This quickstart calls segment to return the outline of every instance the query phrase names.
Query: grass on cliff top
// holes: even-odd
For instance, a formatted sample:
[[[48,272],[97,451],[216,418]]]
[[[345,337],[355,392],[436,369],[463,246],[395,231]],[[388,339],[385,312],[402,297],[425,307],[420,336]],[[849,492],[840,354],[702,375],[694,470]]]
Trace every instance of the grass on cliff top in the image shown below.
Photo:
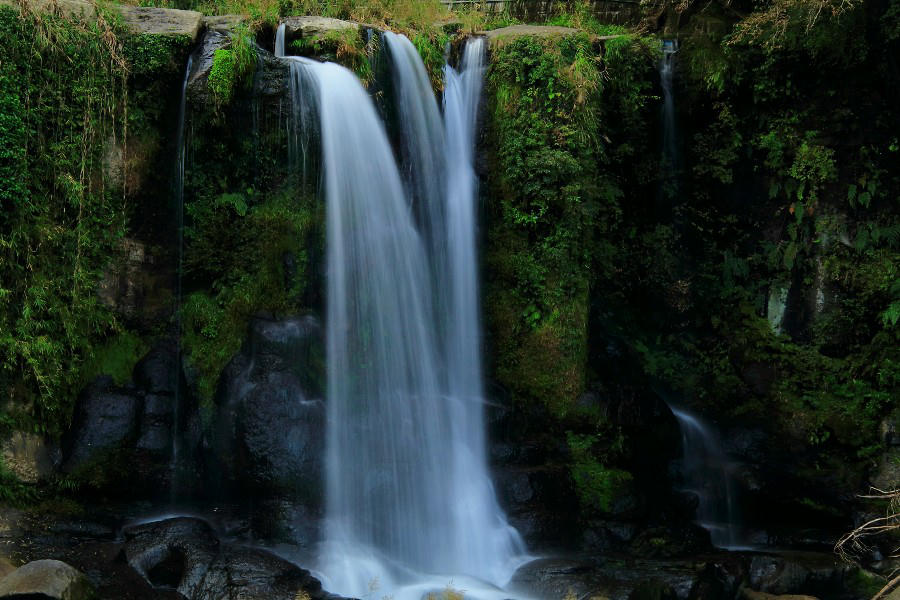
[[[462,5],[451,8],[436,0],[121,0],[122,4],[196,10],[207,15],[224,15],[237,14],[246,16],[255,24],[265,23],[276,24],[283,16],[314,15],[348,20],[405,32],[426,31],[442,23],[458,23],[461,31],[467,32],[484,31],[522,23],[507,10],[497,12],[486,10],[478,4]],[[623,32],[625,28],[601,24],[590,13],[590,1],[581,0],[558,5],[546,21],[537,24],[559,25],[582,29],[591,33],[606,35]]]

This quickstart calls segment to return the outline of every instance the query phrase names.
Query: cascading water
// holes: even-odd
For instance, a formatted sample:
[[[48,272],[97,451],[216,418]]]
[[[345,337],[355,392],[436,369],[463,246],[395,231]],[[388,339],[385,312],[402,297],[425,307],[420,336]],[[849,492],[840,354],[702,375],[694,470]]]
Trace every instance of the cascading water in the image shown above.
[[[663,94],[662,117],[662,137],[661,142],[662,150],[660,175],[662,183],[660,187],[660,193],[673,197],[677,192],[678,155],[674,90],[673,85],[676,56],[678,49],[677,40],[664,40],[663,45],[663,52],[659,65],[660,82]]]
[[[434,260],[434,238],[423,239],[415,224],[407,194],[383,126],[368,95],[351,72],[339,66],[288,56],[291,70],[303,70],[316,91],[324,190],[327,204],[327,298],[328,412],[326,480],[327,516],[319,570],[327,589],[344,595],[361,596],[389,594],[397,600],[421,598],[427,592],[439,592],[449,583],[466,588],[468,598],[508,598],[494,586],[506,585],[525,553],[521,541],[498,507],[487,472],[480,374],[474,242],[474,178],[471,149],[462,149],[475,135],[456,131],[444,135],[430,87],[421,87],[421,60],[407,52],[408,39],[386,35],[392,47],[399,111],[410,111],[402,132],[410,161],[409,192],[418,203],[448,203],[446,208],[429,212],[429,231],[443,238],[449,262],[464,261],[455,272],[434,274],[442,260]],[[454,309],[448,323],[468,319],[454,335],[453,349],[441,343],[434,295],[446,294],[472,306]],[[453,99],[448,98],[448,114],[474,116],[478,92],[466,70],[455,76]],[[444,158],[430,145],[445,137],[454,141]],[[442,176],[449,164],[462,176],[459,185]],[[285,28],[279,27],[275,48],[283,55]],[[448,357],[459,348],[469,353],[467,357]],[[437,281],[447,281],[447,289],[435,289]]]
[[[408,186],[423,237],[432,244],[432,256],[437,272],[443,271],[446,261],[445,232],[441,230],[445,220],[443,203],[445,174],[444,165],[444,129],[439,110],[427,73],[415,47],[405,36],[390,32],[385,32],[382,39],[390,58],[394,99],[400,130],[401,160],[399,166]]]
[[[673,414],[678,421],[682,436],[682,471],[684,490],[696,495],[698,499],[697,513],[697,523],[709,531],[711,540],[714,546],[727,549],[740,547],[740,525],[736,499],[734,478],[732,474],[734,463],[728,459],[722,448],[719,438],[711,428],[694,415],[670,405]]]
[[[188,82],[192,68],[193,56],[189,55],[187,62],[181,92],[176,140],[176,165],[173,183],[173,193],[176,209],[177,244],[178,248],[176,279],[175,307],[177,350],[176,368],[180,374],[181,362],[181,354],[182,320],[181,316],[184,239],[184,180],[186,145],[184,137],[186,110],[186,98]],[[181,416],[181,397],[180,382],[176,381],[173,404],[173,417],[170,473],[171,477],[171,497],[174,502],[177,498],[179,488],[178,475],[179,458],[180,453],[178,427]]]

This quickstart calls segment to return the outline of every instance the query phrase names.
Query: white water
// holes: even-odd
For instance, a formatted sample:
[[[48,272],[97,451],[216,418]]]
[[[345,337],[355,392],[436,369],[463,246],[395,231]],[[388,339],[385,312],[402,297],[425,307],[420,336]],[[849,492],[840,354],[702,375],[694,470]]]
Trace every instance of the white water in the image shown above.
[[[682,432],[684,490],[694,494],[698,497],[697,524],[708,530],[714,546],[727,549],[740,549],[740,524],[732,473],[733,465],[724,452],[718,437],[712,429],[695,416],[683,410],[670,406]]]
[[[678,49],[678,43],[674,40],[664,40],[663,45],[663,51],[659,66],[660,81],[663,94],[662,117],[662,136],[661,177],[665,185],[661,186],[662,193],[672,196],[676,195],[678,160],[678,156],[674,91],[673,84],[676,56]]]
[[[407,51],[411,45],[406,38],[386,36],[391,44],[398,109],[407,116],[401,126],[406,152],[407,190],[374,105],[352,72],[336,65],[289,57],[291,70],[302,69],[316,88],[323,174],[322,183],[327,205],[327,299],[328,413],[326,480],[327,516],[318,572],[327,590],[349,596],[416,600],[452,586],[474,599],[499,600],[510,596],[501,590],[524,559],[524,547],[497,505],[486,466],[474,241],[475,187],[471,148],[481,73],[477,64],[477,89],[472,86],[473,74],[449,72],[453,79],[447,101],[448,129],[444,136],[430,86],[423,87],[421,61]],[[418,229],[410,206],[414,200],[427,224],[427,240]],[[434,298],[440,294],[453,309],[435,311]],[[275,47],[283,54],[284,30],[280,27]],[[463,132],[453,128],[466,115],[472,118]],[[442,177],[449,165],[459,181]],[[445,137],[448,149],[433,148]],[[440,335],[442,323],[452,335]]]
[[[175,309],[177,345],[176,356],[176,369],[177,374],[173,402],[173,421],[171,429],[170,496],[173,502],[177,499],[180,492],[178,467],[180,458],[179,427],[181,416],[181,392],[180,388],[182,323],[181,310],[183,291],[184,225],[184,183],[186,144],[184,138],[186,111],[186,93],[192,66],[193,55],[189,55],[185,70],[181,92],[176,140],[176,168],[173,194],[175,198],[178,253],[176,279]]]

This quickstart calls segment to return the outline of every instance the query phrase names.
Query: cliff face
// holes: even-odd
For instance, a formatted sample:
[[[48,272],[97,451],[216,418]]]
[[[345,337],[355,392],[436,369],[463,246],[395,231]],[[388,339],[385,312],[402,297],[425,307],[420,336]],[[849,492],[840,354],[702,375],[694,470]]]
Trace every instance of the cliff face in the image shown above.
[[[762,11],[740,21],[729,10],[689,6],[684,12],[645,11],[660,30],[678,37],[673,92],[674,153],[664,155],[658,39],[599,24],[598,13],[585,12],[556,22],[556,28],[526,27],[491,35],[478,168],[482,182],[483,313],[489,367],[493,459],[500,495],[515,523],[535,544],[677,555],[708,547],[703,531],[692,525],[697,499],[678,491],[682,438],[672,405],[703,416],[717,432],[733,465],[743,527],[748,541],[826,547],[867,507],[853,498],[870,483],[889,488],[897,455],[899,194],[896,15],[892,5],[873,4],[781,30],[777,16]],[[314,160],[301,169],[294,148],[286,65],[255,44],[250,29],[231,18],[203,22],[198,13],[125,8],[120,22],[94,11],[86,22],[0,7],[0,133],[7,162],[0,166],[3,262],[0,262],[1,425],[5,431],[36,429],[48,442],[19,444],[5,453],[7,464],[18,464],[25,453],[45,464],[62,461],[84,494],[153,494],[171,485],[174,448],[182,447],[189,474],[205,482],[193,491],[242,493],[265,481],[266,506],[282,518],[256,523],[260,531],[278,533],[287,521],[310,521],[319,511],[319,491],[309,484],[301,510],[281,501],[298,493],[283,475],[318,463],[278,465],[269,459],[280,451],[259,442],[258,430],[319,420],[318,408],[305,420],[277,402],[266,402],[270,415],[253,408],[282,384],[311,402],[321,398],[322,360],[317,350],[304,355],[304,373],[287,367],[294,351],[268,344],[265,330],[291,331],[311,314],[323,316],[323,205],[318,200]],[[291,21],[297,52],[338,59],[384,90],[375,47],[363,27]],[[113,444],[82,444],[90,414],[118,431]],[[164,357],[176,383],[160,388],[147,373],[146,356]],[[182,186],[175,190],[182,86],[186,84]],[[448,35],[420,40],[420,52],[439,59]],[[259,46],[271,46],[271,26],[255,31]],[[129,486],[107,473],[147,480],[154,485]],[[305,432],[311,454],[321,445],[315,431]],[[294,343],[312,345],[312,325]]]

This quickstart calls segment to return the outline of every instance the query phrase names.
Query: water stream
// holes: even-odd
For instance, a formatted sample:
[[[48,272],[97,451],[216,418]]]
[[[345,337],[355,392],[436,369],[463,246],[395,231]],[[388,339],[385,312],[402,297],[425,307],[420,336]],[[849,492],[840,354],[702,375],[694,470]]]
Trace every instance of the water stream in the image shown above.
[[[510,596],[501,590],[524,559],[524,546],[496,503],[485,455],[474,240],[475,187],[472,163],[474,122],[465,121],[463,132],[455,129],[462,119],[474,119],[481,78],[481,43],[472,46],[461,73],[449,71],[446,132],[419,56],[405,37],[386,34],[391,56],[397,109],[405,118],[400,131],[405,159],[399,167],[374,104],[354,74],[334,64],[287,56],[291,71],[301,70],[315,88],[327,226],[327,328],[328,403],[325,534],[318,569],[327,590],[343,595],[418,600],[426,593],[441,593],[448,585],[466,589],[466,598],[501,599]],[[284,27],[280,27],[275,47],[284,54]],[[444,170],[451,166],[459,181],[444,177]],[[438,295],[449,310],[435,308]]]
[[[665,197],[674,198],[678,192],[678,174],[679,162],[677,140],[674,83],[675,66],[678,49],[678,40],[664,40],[662,50],[662,54],[659,65],[660,82],[663,94],[661,121],[662,125],[661,137],[660,194]]]
[[[682,463],[683,491],[694,494],[699,499],[696,511],[697,523],[709,532],[712,544],[718,548],[733,549],[741,548],[741,526],[736,494],[736,485],[733,473],[735,463],[728,458],[722,447],[721,441],[714,430],[695,415],[670,405],[670,409],[678,422],[681,431],[683,456]]]
[[[176,338],[177,342],[176,359],[176,382],[174,390],[170,473],[171,478],[170,489],[171,501],[176,502],[180,489],[178,472],[180,456],[180,449],[178,428],[182,413],[180,377],[182,353],[181,341],[182,337],[182,323],[181,310],[183,291],[184,227],[184,182],[186,145],[184,132],[185,128],[187,88],[193,61],[193,55],[189,55],[185,70],[181,92],[176,140],[176,165],[173,190],[176,207],[177,245],[178,251],[177,262],[175,304],[174,311],[176,322]]]

